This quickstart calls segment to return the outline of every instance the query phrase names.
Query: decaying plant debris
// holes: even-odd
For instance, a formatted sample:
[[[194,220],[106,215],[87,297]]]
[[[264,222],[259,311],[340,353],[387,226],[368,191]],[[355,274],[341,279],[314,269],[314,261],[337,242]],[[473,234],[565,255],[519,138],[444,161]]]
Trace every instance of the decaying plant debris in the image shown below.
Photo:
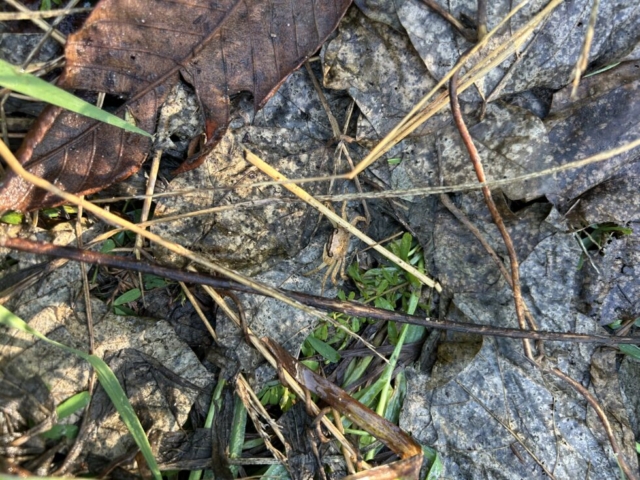
[[[245,159],[244,148],[263,158],[288,178],[309,178],[350,171],[343,146],[355,163],[365,157],[459,61],[472,43],[477,7],[471,0],[448,5],[452,15],[465,23],[466,38],[423,1],[357,0],[309,70],[296,70],[258,114],[247,97],[237,97],[228,117],[230,128],[200,168],[173,179],[169,174],[184,157],[199,124],[190,87],[178,86],[172,93],[176,108],[167,108],[158,123],[164,130],[164,181],[147,238],[170,240],[182,247],[150,243],[144,252],[170,268],[187,266],[180,258],[189,249],[190,260],[222,272],[235,269],[244,293],[233,293],[234,283],[228,283],[216,308],[199,289],[194,291],[205,316],[214,323],[217,340],[214,344],[194,312],[167,297],[180,295],[176,289],[152,290],[134,306],[143,316],[117,317],[101,299],[81,300],[81,269],[72,262],[12,295],[6,306],[42,332],[68,345],[87,349],[86,305],[93,310],[95,350],[115,371],[152,439],[161,469],[212,469],[222,478],[259,470],[228,454],[235,404],[228,388],[219,395],[212,435],[202,427],[215,389],[241,372],[248,379],[241,396],[268,448],[244,453],[257,461],[285,460],[291,478],[367,476],[353,436],[345,435],[335,416],[353,414],[351,397],[309,373],[292,357],[322,316],[310,307],[300,311],[293,298],[284,302],[248,294],[249,274],[263,294],[281,288],[316,295],[321,291],[322,275],[304,276],[318,265],[331,226],[280,186],[254,183],[270,180]],[[447,478],[619,478],[618,460],[629,479],[639,470],[634,441],[640,437],[639,361],[615,348],[618,342],[579,343],[569,336],[546,337],[545,331],[581,335],[583,340],[612,337],[611,323],[628,336],[638,314],[638,149],[584,167],[490,189],[497,211],[515,248],[509,252],[479,190],[426,196],[402,194],[407,188],[452,187],[477,181],[442,89],[434,97],[443,107],[393,145],[359,177],[367,191],[393,193],[393,198],[367,200],[372,219],[366,234],[379,241],[405,229],[423,246],[427,273],[442,285],[442,294],[424,292],[434,310],[422,312],[434,325],[421,351],[405,358],[407,391],[399,420],[400,430],[367,416],[369,425],[401,458],[378,454],[385,475],[415,478],[420,445],[437,450]],[[467,58],[461,71],[461,112],[489,181],[512,178],[562,165],[637,140],[640,101],[637,51],[640,9],[630,1],[600,1],[587,74],[620,63],[582,80],[576,96],[570,96],[572,74],[589,22],[591,1],[559,2],[518,51],[466,87],[466,76],[491,51],[501,47],[550,2],[529,1],[479,52]],[[0,424],[2,450],[15,466],[46,475],[60,468],[72,447],[61,441],[54,446],[26,426],[51,424],[56,404],[87,387],[89,368],[23,335],[2,331],[0,365],[10,423]],[[135,447],[100,388],[85,415],[84,452],[65,468],[87,465],[90,473],[130,474]],[[246,386],[259,390],[277,373],[263,359],[267,359],[300,401],[279,418],[266,418]],[[509,258],[518,257],[524,321],[534,319],[543,341],[526,345],[507,334],[518,328]],[[75,245],[73,228],[64,222],[52,229],[4,227],[2,235]],[[19,264],[5,269],[4,278],[14,283],[16,271],[32,265],[21,277],[38,279],[45,256],[5,252]],[[356,186],[342,179],[302,185],[315,196],[345,194],[357,199]],[[96,272],[118,278],[120,293],[139,284],[138,276],[114,265]],[[510,2],[488,2],[487,27],[492,30],[510,12]],[[82,243],[110,235],[101,222],[84,223]],[[355,257],[361,264],[386,264],[382,257],[361,251]],[[324,76],[325,108],[308,74]],[[164,218],[214,207],[218,210],[163,223]],[[306,389],[321,396],[337,413],[311,401]],[[448,331],[447,322],[473,325],[469,332]],[[343,131],[338,137],[327,116],[326,105]],[[133,182],[118,188],[140,195],[144,190]],[[366,213],[352,200],[348,217]],[[23,409],[17,402],[26,391],[30,400]],[[314,308],[340,308],[318,300]],[[386,354],[394,348],[388,341],[378,349]],[[321,439],[328,432],[336,439],[324,445]]]

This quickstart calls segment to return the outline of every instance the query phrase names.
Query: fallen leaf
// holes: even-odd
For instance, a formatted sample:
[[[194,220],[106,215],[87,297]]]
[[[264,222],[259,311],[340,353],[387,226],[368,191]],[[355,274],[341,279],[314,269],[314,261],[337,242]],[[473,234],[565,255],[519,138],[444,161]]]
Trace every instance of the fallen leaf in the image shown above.
[[[517,439],[522,440],[536,457],[559,478],[582,476],[596,465],[603,478],[615,478],[617,466],[609,451],[608,443],[601,443],[585,423],[587,408],[581,396],[571,390],[554,388],[539,373],[524,362],[520,342],[485,339],[475,356],[465,355],[457,368],[448,362],[459,362],[453,353],[445,356],[440,349],[436,365],[430,373],[409,370],[407,396],[399,424],[420,443],[430,445],[441,454],[447,472],[458,472],[466,478],[490,471],[498,478],[511,478],[526,469],[532,479],[543,475],[540,466],[524,449]],[[575,331],[593,334],[603,331],[596,323],[577,311],[575,293],[580,287],[581,280],[576,268],[581,252],[572,234],[559,232],[540,240],[526,258],[522,258],[520,270],[524,299],[534,313],[540,329]],[[507,287],[497,282],[484,292],[462,290],[457,286],[453,301],[456,308],[450,308],[446,317],[475,324],[515,325],[514,307]],[[555,359],[559,367],[575,378],[588,377],[594,347],[559,342],[545,343],[547,357]],[[540,218],[530,218],[521,220],[534,226]],[[511,443],[525,461],[520,460],[510,447]],[[459,248],[468,248],[462,238]],[[469,275],[473,275],[473,270],[464,270]],[[434,248],[443,249],[439,242]]]
[[[326,115],[306,71],[302,69],[293,73],[259,113],[254,116],[250,106],[243,102],[234,110],[231,126],[214,150],[208,155],[201,167],[174,178],[167,188],[167,192],[183,192],[198,187],[196,192],[159,198],[154,215],[155,219],[226,205],[237,207],[224,211],[212,212],[174,221],[158,223],[150,227],[153,232],[182,245],[191,245],[194,250],[222,265],[253,275],[294,256],[308,244],[316,225],[317,213],[310,207],[296,203],[268,203],[270,198],[286,196],[286,190],[279,186],[253,187],[254,182],[269,179],[245,160],[243,146],[259,154],[282,174],[294,177],[312,177],[332,174],[334,150],[326,146],[333,136]],[[344,123],[342,117],[349,101],[344,94],[324,93],[340,124]],[[313,195],[327,193],[325,184],[317,183],[307,186]],[[155,255],[169,260],[176,256],[164,249],[156,248]],[[299,268],[311,270],[313,266]]]
[[[182,79],[195,89],[205,121],[206,142],[200,153],[184,162],[178,171],[185,171],[197,167],[205,154],[219,141],[229,122],[230,97],[245,90],[253,94],[255,107],[261,108],[286,77],[316,50],[333,30],[352,0],[324,1],[304,0],[293,2],[285,9],[267,0],[226,0],[213,4],[206,2],[183,4],[161,0],[154,2],[153,7],[143,0],[101,0],[80,31],[70,36],[65,49],[67,64],[58,85],[64,88],[93,92],[108,92],[120,105],[115,112],[134,120],[137,126],[149,132],[155,132],[157,111],[173,87]],[[17,155],[28,170],[73,193],[84,194],[95,192],[136,172],[146,157],[151,144],[149,139],[83,118],[55,107],[47,107],[27,136]],[[5,179],[0,194],[0,209],[31,210],[60,203],[60,199],[35,188],[10,172]]]
[[[364,117],[371,123],[372,131],[363,134],[358,126],[358,140],[367,137],[377,140],[389,132],[436,83],[416,53],[407,36],[382,23],[374,22],[357,10],[352,9],[341,24],[336,37],[323,49],[324,59],[324,83],[329,89],[346,89],[356,102]]]
[[[571,85],[553,94],[553,103],[548,117],[544,120],[549,139],[550,151],[556,164],[561,165],[575,159],[584,158],[600,152],[618,147],[639,137],[640,129],[636,120],[640,114],[640,83],[638,76],[640,61],[623,62],[618,66],[603,73],[591,76],[582,80],[575,99],[570,98]],[[548,197],[558,210],[564,213],[574,205],[576,198],[603,183],[631,173],[624,171],[637,156],[637,151],[633,150],[617,156],[604,163],[585,167],[558,174],[556,179],[557,187]]]
[[[366,15],[377,22],[384,23],[399,31],[404,31],[396,12],[397,7],[396,2],[392,2],[375,0],[354,0],[354,4]]]

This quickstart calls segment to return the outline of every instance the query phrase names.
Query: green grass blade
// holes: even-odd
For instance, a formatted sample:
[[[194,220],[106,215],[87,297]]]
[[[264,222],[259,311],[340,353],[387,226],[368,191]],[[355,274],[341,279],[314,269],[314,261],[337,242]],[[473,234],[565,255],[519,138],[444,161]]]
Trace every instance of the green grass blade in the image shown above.
[[[397,363],[398,358],[405,341],[408,326],[406,323],[402,328],[397,343],[386,367],[382,374],[372,386],[372,392],[376,390],[380,391],[380,397],[376,409],[376,413],[383,417],[387,406],[390,389],[390,384],[392,375]],[[376,455],[376,450],[371,450],[365,457],[366,460],[370,460]],[[366,445],[373,442],[375,439],[371,437],[363,439],[362,444]]]
[[[260,476],[261,480],[289,480],[290,478],[289,474],[284,465],[280,464],[275,464],[271,465],[261,477]]]
[[[42,340],[80,357],[87,361],[94,367],[99,381],[113,403],[139,448],[156,480],[162,480],[159,468],[154,457],[147,437],[126,395],[114,374],[103,360],[95,356],[70,347],[48,338],[1,305],[0,306],[0,324],[28,333]]]
[[[395,424],[398,424],[402,407],[406,396],[407,384],[405,372],[401,370],[395,378],[395,387],[392,395],[385,409],[384,417],[391,422]]]
[[[0,85],[11,90],[60,107],[88,117],[123,129],[131,132],[140,134],[149,137],[153,137],[149,133],[124,120],[93,105],[60,88],[53,85],[31,74],[20,72],[18,68],[4,60],[0,60]]]
[[[629,345],[621,344],[618,346],[621,352],[634,358],[638,360],[640,360],[640,347],[639,347],[635,345]]]
[[[442,462],[441,458],[437,451],[436,451],[430,447],[421,444],[425,458],[431,465],[427,474],[424,480],[436,480],[443,477],[442,476],[444,473],[444,466]]]
[[[84,391],[76,394],[64,401],[56,407],[57,416],[59,420],[66,418],[85,407],[90,401],[91,397],[88,391]]]
[[[223,389],[226,383],[221,374],[212,396],[209,410],[205,421],[204,428],[211,429],[214,419],[216,411],[219,411],[221,407],[220,402]],[[203,472],[202,470],[192,470],[189,475],[189,480],[200,480]],[[205,474],[205,478],[210,477],[211,471],[207,470]]]
[[[247,419],[247,411],[240,397],[236,395],[235,400],[234,410],[229,443],[229,458],[240,458],[242,455],[242,448],[245,442],[245,438]],[[231,466],[230,468],[235,477],[237,475],[239,470],[239,466]]]

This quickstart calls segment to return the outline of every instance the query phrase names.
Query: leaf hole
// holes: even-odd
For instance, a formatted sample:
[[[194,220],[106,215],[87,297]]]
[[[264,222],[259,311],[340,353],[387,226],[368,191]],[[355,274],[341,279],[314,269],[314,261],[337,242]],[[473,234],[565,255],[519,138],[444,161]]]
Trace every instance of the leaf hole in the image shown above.
[[[125,97],[120,95],[106,94],[103,105],[103,109],[112,112],[117,110],[125,104],[127,100]]]

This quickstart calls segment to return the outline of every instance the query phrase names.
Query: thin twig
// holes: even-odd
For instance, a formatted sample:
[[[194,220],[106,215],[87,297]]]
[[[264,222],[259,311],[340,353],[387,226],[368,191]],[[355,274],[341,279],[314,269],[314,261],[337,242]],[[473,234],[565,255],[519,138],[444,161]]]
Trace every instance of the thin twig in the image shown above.
[[[338,163],[340,160],[343,153],[345,157],[352,171],[355,167],[347,146],[343,139],[338,146],[339,151],[338,154]],[[348,109],[342,134],[344,139],[347,135],[348,127],[355,105],[355,101],[352,101]],[[367,203],[365,199],[360,199],[368,226],[371,222],[371,215]],[[359,177],[357,175],[353,180],[359,193],[363,192]]]
[[[339,125],[336,119],[331,110],[330,106],[314,73],[308,61],[304,63],[307,72],[310,78],[329,121],[332,131],[335,140],[339,142],[341,139],[341,133]]]
[[[83,294],[85,305],[87,328],[89,348],[89,353],[93,354],[95,350],[93,324],[92,309],[89,282],[85,262],[80,262],[79,266],[80,268],[81,276],[83,287]],[[80,207],[77,214],[77,218],[75,225],[76,241],[79,249],[83,249],[82,230],[82,221],[83,209]]]
[[[57,476],[64,475],[73,465],[76,460],[81,454],[86,443],[86,439],[91,430],[93,420],[89,414],[91,401],[85,406],[79,431],[77,436],[74,440],[73,445],[68,451],[62,464],[56,470],[52,475]],[[88,353],[93,354],[95,350],[93,323],[90,292],[86,266],[86,262],[80,262],[80,266],[83,286],[83,290],[85,305],[89,348]],[[76,223],[76,236],[79,249],[83,247],[81,226],[82,212],[81,206],[78,210],[78,217]],[[88,391],[91,397],[94,390],[96,382],[96,371],[90,366],[89,374]]]
[[[89,401],[84,410],[84,414],[79,433],[74,442],[73,446],[66,457],[63,463],[56,471],[56,475],[62,475],[70,468],[77,458],[82,452],[82,448],[92,425],[89,414],[91,403]],[[85,304],[86,317],[89,348],[89,354],[94,354],[95,350],[94,325],[88,274],[86,263],[81,262],[80,265],[83,287],[83,293]],[[82,250],[83,244],[81,226],[81,221],[83,213],[81,205],[78,209],[76,225],[76,233],[78,248]],[[91,395],[95,388],[97,377],[95,369],[90,368],[90,373],[88,385],[88,391]]]
[[[16,0],[3,0],[12,6],[17,10],[21,12],[28,13],[32,11]],[[37,26],[44,31],[47,32],[52,28],[48,23],[41,19],[37,18],[32,18],[31,21]],[[63,45],[66,43],[66,37],[62,33],[57,30],[55,30],[51,35],[54,39]]]
[[[584,397],[597,414],[604,428],[614,453],[614,455],[620,467],[629,480],[637,480],[638,476],[626,461],[618,443],[610,423],[604,410],[595,397],[583,386],[578,382],[557,368],[552,368],[545,370],[563,380]]]
[[[14,12],[0,12],[0,22],[7,21],[30,20],[37,18],[38,19],[42,19],[56,17],[63,15],[68,15],[89,12],[93,10],[93,6],[89,8],[69,8],[45,10]]]
[[[140,222],[146,222],[148,219],[152,203],[152,196],[155,190],[155,186],[159,170],[161,155],[162,157],[162,149],[157,149],[152,160],[150,171],[145,192],[145,197],[141,211]],[[134,254],[139,261],[144,242],[143,237],[138,234],[135,239]],[[140,273],[138,277],[143,304],[146,308],[146,299],[144,291],[144,282]],[[197,312],[197,307],[195,306]]]
[[[608,160],[612,158],[640,147],[640,137],[615,148],[578,160],[573,161],[559,166],[505,179],[490,180],[485,183],[476,182],[449,186],[421,187],[383,191],[329,195],[316,195],[315,198],[321,201],[347,201],[365,199],[395,198],[410,196],[422,196],[478,190],[486,186],[493,188],[543,177],[583,167]],[[337,179],[346,179],[346,175],[294,179],[283,181],[258,182],[242,188],[290,184],[300,184],[326,181],[332,178]],[[220,207],[216,207],[216,211],[229,210],[239,206],[256,206],[271,203],[303,201],[296,198],[269,198]],[[194,195],[209,191],[221,191],[225,188],[214,187],[174,191],[154,194],[152,198],[158,198]],[[146,195],[134,195],[95,200],[93,204],[105,204],[136,199],[144,199]],[[188,216],[196,216],[198,212],[191,212]],[[160,223],[161,219],[157,219],[152,221]],[[146,221],[142,226],[151,224]],[[201,210],[203,214],[210,210]],[[166,217],[174,219],[178,217]],[[231,190],[236,187],[227,188]]]
[[[160,160],[162,154],[162,150],[158,148],[153,157],[151,167],[147,183],[143,205],[141,211],[140,220],[139,224],[144,224],[148,219],[151,207],[153,197],[152,196],[155,190],[155,186],[159,170]],[[140,258],[139,250],[143,248],[143,238],[137,234],[135,244],[136,258]]]
[[[459,322],[437,320],[380,309],[354,302],[343,301],[280,289],[277,296],[286,295],[298,301],[318,308],[336,311],[357,317],[365,317],[418,325],[431,328],[492,336],[514,338],[527,338],[538,340],[583,343],[595,343],[612,346],[620,344],[640,344],[640,337],[628,337],[580,334],[559,332],[537,331],[503,328]],[[44,243],[18,238],[0,238],[0,246],[26,252],[69,259],[97,265],[102,265],[153,274],[161,277],[183,282],[210,286],[214,288],[239,291],[245,293],[270,296],[270,294],[233,281],[208,275],[181,270],[143,262],[130,258]]]
[[[194,309],[203,323],[205,327],[216,343],[219,343],[217,335],[215,331],[206,317],[194,295],[192,294],[187,285],[183,282],[178,282],[183,292],[192,305]]]
[[[519,271],[519,264],[513,243],[502,218],[493,200],[489,187],[484,186],[482,190],[484,198],[493,220],[501,234],[509,255],[513,295],[518,323],[521,329],[527,329],[527,321],[525,317],[525,309],[521,291]],[[449,93],[453,118],[468,152],[479,182],[486,183],[482,162],[464,121],[460,108],[457,91],[458,69],[451,79]],[[533,361],[534,356],[531,344],[528,340],[523,340],[523,345],[526,357]],[[535,324],[530,324],[529,328],[536,329]]]
[[[346,135],[353,110],[356,102],[352,100],[347,112],[342,132],[338,123],[323,92],[322,88],[310,66],[308,60],[305,64],[307,72],[311,79],[318,96],[328,118],[334,138],[338,143],[337,148],[338,156],[334,164],[334,177],[343,153],[353,171],[354,165],[345,142]],[[367,226],[371,221],[370,214],[365,200],[362,200],[364,210],[367,221]],[[358,192],[362,193],[362,189],[358,176],[353,179]],[[333,186],[333,178],[329,187],[330,194]]]

